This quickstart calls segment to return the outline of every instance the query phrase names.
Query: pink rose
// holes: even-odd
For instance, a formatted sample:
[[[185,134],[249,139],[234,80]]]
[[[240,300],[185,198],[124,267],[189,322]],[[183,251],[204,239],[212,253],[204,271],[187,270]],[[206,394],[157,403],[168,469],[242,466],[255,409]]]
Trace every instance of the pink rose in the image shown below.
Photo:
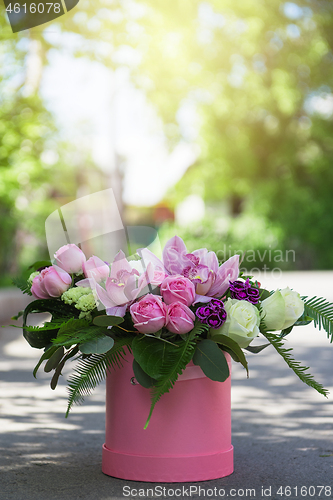
[[[141,333],[146,334],[155,333],[165,325],[166,319],[166,307],[161,298],[152,294],[148,294],[139,301],[130,306],[130,312],[134,323],[134,327]]]
[[[166,304],[170,304],[176,302],[180,302],[188,306],[189,306],[194,302],[196,294],[194,285],[189,279],[185,277],[180,275],[175,276],[169,276],[164,279],[161,285],[161,293],[164,300]]]
[[[105,280],[109,277],[110,269],[108,265],[97,256],[92,256],[85,262],[83,262],[82,266],[83,272],[86,278],[91,278],[98,282]]]
[[[86,261],[86,258],[84,254],[81,249],[74,244],[63,245],[54,255],[56,262],[56,264],[64,270],[69,273],[78,273],[82,272],[83,265]]]
[[[169,331],[173,333],[184,334],[192,330],[194,326],[195,315],[186,305],[180,302],[174,302],[167,306],[167,319],[166,326]]]
[[[58,266],[54,265],[47,268],[43,269],[39,275],[35,277],[32,284],[31,291],[34,297],[38,299],[46,299],[55,298],[61,296],[70,286],[72,282],[71,276],[65,271]]]

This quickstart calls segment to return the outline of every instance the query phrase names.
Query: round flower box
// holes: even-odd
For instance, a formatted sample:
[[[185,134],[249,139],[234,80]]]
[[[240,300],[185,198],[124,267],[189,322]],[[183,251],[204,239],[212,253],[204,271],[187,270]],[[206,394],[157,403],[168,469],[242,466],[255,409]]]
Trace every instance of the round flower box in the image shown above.
[[[103,448],[102,470],[105,474],[119,478],[130,480],[153,482],[189,482],[216,479],[233,473],[233,448],[231,444],[231,377],[222,383],[213,381],[206,377],[199,366],[189,364],[170,392],[163,395],[156,405],[148,427],[144,431],[144,427],[150,408],[150,391],[135,383],[132,365],[133,356],[127,355],[122,367],[108,372],[106,384],[106,439]],[[230,356],[226,354],[230,370],[231,368]]]

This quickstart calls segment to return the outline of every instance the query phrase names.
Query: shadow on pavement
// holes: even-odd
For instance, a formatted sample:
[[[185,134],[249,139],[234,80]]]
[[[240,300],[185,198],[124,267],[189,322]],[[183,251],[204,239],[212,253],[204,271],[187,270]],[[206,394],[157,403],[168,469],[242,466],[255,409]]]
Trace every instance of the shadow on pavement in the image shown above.
[[[139,489],[145,492],[157,485],[124,481],[103,475],[101,471],[101,448],[104,441],[104,387],[102,383],[82,407],[74,407],[69,418],[65,420],[66,400],[66,374],[54,393],[49,386],[50,377],[41,370],[36,381],[31,374],[41,352],[31,349],[22,338],[20,330],[6,328],[1,330],[0,381],[1,386],[0,397],[0,500],[103,499],[125,498],[125,485],[137,491],[130,498],[139,497]],[[333,415],[332,398],[327,400],[297,380],[293,374],[271,347],[260,355],[248,355],[251,379],[247,379],[243,367],[233,364],[232,393],[233,444],[235,449],[235,473],[228,477],[193,485],[212,490],[217,487],[215,498],[229,495],[232,488],[239,491],[235,498],[246,496],[246,489],[255,489],[257,498],[264,498],[260,488],[271,489],[271,499],[287,498],[277,493],[280,486],[294,488],[331,485],[333,492]],[[311,368],[315,378],[325,386],[332,385],[332,346],[324,347],[298,347],[296,357]],[[164,494],[154,490],[150,497],[172,498],[172,490],[185,487],[180,498],[188,497],[187,485],[168,484]],[[192,498],[203,498],[203,494],[196,493],[192,489]],[[291,494],[288,498],[300,498],[299,489],[296,495]]]

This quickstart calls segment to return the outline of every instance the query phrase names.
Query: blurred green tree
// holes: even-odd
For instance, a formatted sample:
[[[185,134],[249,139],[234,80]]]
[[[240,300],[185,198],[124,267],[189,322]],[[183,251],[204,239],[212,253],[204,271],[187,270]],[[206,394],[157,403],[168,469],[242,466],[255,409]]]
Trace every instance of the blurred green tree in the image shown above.
[[[12,275],[20,272],[34,261],[49,257],[46,250],[44,224],[47,216],[61,204],[74,198],[78,184],[79,172],[73,165],[69,168],[71,149],[67,144],[61,141],[52,116],[46,109],[38,94],[38,88],[41,75],[43,60],[42,46],[38,40],[23,34],[13,35],[5,17],[1,5],[0,20],[0,205],[0,285],[10,285]]]
[[[271,0],[236,2],[229,0],[130,0],[125,2],[118,0],[81,0],[78,6],[55,23],[61,31],[63,45],[76,56],[90,57],[112,68],[127,67],[135,84],[144,91],[163,119],[171,147],[181,140],[200,144],[198,160],[168,196],[174,205],[190,193],[200,193],[208,204],[217,206],[226,199],[232,217],[247,216],[265,220],[263,227],[271,226],[281,248],[294,248],[297,254],[297,267],[333,267],[333,255],[330,249],[333,232],[331,192],[333,184],[333,141],[332,137],[333,95],[332,90],[333,62],[332,46],[333,4],[324,0],[298,0],[294,2]],[[52,46],[49,39],[42,32],[36,34],[45,54]]]
[[[150,16],[146,18],[146,31],[155,31],[138,72],[148,76],[146,87],[151,100],[156,104],[166,124],[166,132],[172,140],[197,140],[202,148],[195,166],[188,171],[170,195],[175,203],[192,192],[201,194],[207,202],[212,204],[227,199],[233,217],[245,212],[265,217],[276,227],[281,228],[279,245],[296,250],[298,267],[332,268],[333,264],[333,225],[331,192],[333,188],[333,95],[332,91],[333,71],[332,37],[333,3],[311,0],[292,2],[248,0],[244,2],[220,0],[180,2],[170,0],[167,8],[162,1],[150,2]]]

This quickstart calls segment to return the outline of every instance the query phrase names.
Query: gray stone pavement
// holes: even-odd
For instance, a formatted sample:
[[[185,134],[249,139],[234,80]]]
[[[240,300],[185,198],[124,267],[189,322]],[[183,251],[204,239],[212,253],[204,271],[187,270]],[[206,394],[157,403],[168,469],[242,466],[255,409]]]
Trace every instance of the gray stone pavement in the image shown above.
[[[300,382],[271,347],[258,355],[248,354],[250,369],[250,379],[246,379],[244,370],[234,362],[232,380],[232,402],[233,442],[235,453],[235,471],[231,476],[212,481],[188,484],[154,484],[125,481],[106,476],[101,471],[101,448],[104,441],[104,385],[100,385],[82,406],[75,407],[67,420],[64,416],[66,407],[66,372],[55,392],[49,388],[49,375],[40,370],[37,381],[32,377],[32,370],[41,352],[30,348],[23,339],[19,329],[1,328],[0,336],[0,500],[96,500],[105,500],[123,498],[175,498],[187,498],[192,485],[192,498],[270,498],[274,499],[297,498],[333,498],[333,345],[327,341],[325,332],[315,330],[310,326],[296,328],[289,337],[288,343],[293,346],[295,358],[312,367],[312,373],[332,394],[328,400]],[[266,286],[272,289],[289,285],[302,294],[321,295],[333,301],[333,272],[285,273],[278,279],[268,275],[259,277]],[[194,487],[201,488],[200,494],[194,491]],[[146,489],[160,487],[152,492]],[[127,495],[129,486],[133,494]]]

